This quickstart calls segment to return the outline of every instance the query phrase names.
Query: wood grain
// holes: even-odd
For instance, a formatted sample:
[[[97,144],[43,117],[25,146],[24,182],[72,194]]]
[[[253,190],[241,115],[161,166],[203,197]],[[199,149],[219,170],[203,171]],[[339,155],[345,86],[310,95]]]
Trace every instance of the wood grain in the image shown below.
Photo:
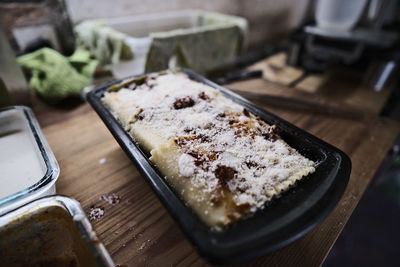
[[[390,83],[379,92],[375,92],[373,89],[369,88],[366,80],[370,77],[365,77],[365,72],[347,67],[341,67],[338,69],[333,68],[321,74],[310,74],[296,84],[294,88],[298,91],[302,92],[306,92],[315,96],[351,106],[371,113],[378,114],[382,109],[395,85],[395,82]],[[282,52],[274,55],[261,61],[256,63],[248,68],[250,70],[262,70],[264,79],[271,83],[280,84],[286,86],[293,82],[304,74],[303,70],[289,66],[286,62],[287,58],[287,54]]]
[[[65,115],[65,120],[58,119],[43,129],[49,143],[60,165],[61,173],[56,185],[58,193],[74,197],[81,203],[85,211],[89,213],[91,207],[102,207],[105,212],[103,217],[92,222],[97,233],[110,253],[116,264],[124,264],[128,266],[204,266],[208,265],[194,250],[160,202],[114,139],[98,116],[86,104]],[[350,181],[345,194],[338,205],[328,218],[310,233],[286,247],[267,256],[253,261],[248,265],[271,266],[320,266],[357,204],[395,138],[400,133],[400,124],[369,114],[365,119],[358,121],[340,117],[296,110],[290,110],[277,107],[264,107],[274,113],[341,149],[351,157],[353,165]],[[101,200],[101,196],[114,193],[120,198],[119,204],[110,204],[106,201]],[[254,81],[230,85],[238,89],[261,87],[262,82],[255,85]],[[39,121],[46,121],[46,114],[40,114]]]

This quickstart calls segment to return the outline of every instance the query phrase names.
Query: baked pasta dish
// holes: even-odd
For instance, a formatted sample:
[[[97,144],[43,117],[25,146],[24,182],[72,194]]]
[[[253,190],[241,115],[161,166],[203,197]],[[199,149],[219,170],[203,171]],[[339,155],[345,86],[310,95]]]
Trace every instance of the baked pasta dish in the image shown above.
[[[165,72],[127,80],[108,88],[102,99],[105,105],[119,121],[127,132],[137,141],[141,148],[151,155],[150,160],[182,199],[198,216],[205,224],[215,229],[221,229],[265,206],[265,204],[302,178],[315,171],[315,163],[300,154],[279,137],[279,129],[274,125],[269,125],[238,104],[225,97],[220,91],[191,79],[184,73]]]

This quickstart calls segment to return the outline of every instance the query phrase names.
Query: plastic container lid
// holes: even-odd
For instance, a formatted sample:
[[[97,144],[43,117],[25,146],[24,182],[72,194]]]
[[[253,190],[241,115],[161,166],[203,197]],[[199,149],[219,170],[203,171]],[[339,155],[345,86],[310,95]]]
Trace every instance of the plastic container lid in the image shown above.
[[[30,108],[19,106],[7,107],[9,108],[0,109],[0,208],[0,215],[37,198],[55,193],[55,183],[59,175],[59,166],[45,138],[37,121]]]

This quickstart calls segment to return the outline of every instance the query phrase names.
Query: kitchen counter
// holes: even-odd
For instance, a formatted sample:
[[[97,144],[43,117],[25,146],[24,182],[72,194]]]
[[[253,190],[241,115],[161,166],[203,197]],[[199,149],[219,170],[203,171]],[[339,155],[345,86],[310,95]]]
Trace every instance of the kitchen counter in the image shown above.
[[[79,201],[92,221],[94,228],[113,258],[116,264],[131,266],[204,266],[208,264],[198,255],[132,163],[119,146],[101,120],[88,104],[83,104],[67,109],[48,107],[35,100],[33,107],[49,143],[60,165],[61,173],[56,185],[58,193],[73,197]],[[358,116],[348,116],[334,111],[326,113],[319,109],[293,109],[283,105],[269,105],[257,102],[257,104],[342,150],[350,156],[353,165],[350,180],[344,195],[335,209],[320,225],[303,237],[291,244],[277,251],[249,263],[249,265],[270,266],[317,266],[321,265],[352,213],[363,194],[400,132],[400,124],[389,119],[380,117],[371,112],[353,111]],[[256,79],[232,84],[225,87],[294,98],[304,98],[304,94],[291,89],[276,85],[263,79]],[[322,105],[336,105],[318,97],[308,99]],[[104,210],[104,215],[93,216],[95,211]],[[352,113],[350,106],[347,112]]]

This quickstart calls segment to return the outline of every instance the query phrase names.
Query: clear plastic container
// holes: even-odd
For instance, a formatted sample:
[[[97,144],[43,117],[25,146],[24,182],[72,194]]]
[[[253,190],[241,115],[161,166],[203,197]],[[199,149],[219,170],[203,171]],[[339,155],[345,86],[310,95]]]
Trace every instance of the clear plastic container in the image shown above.
[[[317,4],[316,13],[316,19],[318,27],[329,30],[338,31],[348,31],[352,29],[359,20],[362,13],[368,0],[319,0]]]
[[[0,109],[0,211],[0,215],[15,208],[42,196],[51,195],[56,192],[55,183],[59,175],[59,166],[43,134],[39,125],[32,112],[29,108],[22,106],[14,106]]]
[[[39,199],[29,203],[0,217],[0,261],[2,266],[105,266],[115,266],[109,254],[102,243],[98,239],[94,231],[79,203],[75,200],[64,196],[52,196]]]

